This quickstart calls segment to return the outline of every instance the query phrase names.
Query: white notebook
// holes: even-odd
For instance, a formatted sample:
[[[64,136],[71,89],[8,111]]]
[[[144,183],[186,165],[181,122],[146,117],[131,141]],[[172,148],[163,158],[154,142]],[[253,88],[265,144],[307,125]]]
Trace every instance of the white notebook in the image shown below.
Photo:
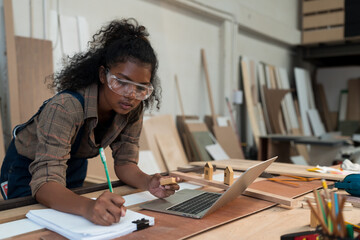
[[[137,224],[131,222],[138,220],[144,219],[149,221],[149,226],[154,225],[154,218],[129,210],[126,211],[126,215],[120,219],[120,222],[109,226],[103,226],[97,225],[80,216],[62,212],[51,209],[42,209],[40,210],[30,210],[26,215],[30,220],[67,238],[77,240],[88,240],[111,239],[125,235],[137,230]]]

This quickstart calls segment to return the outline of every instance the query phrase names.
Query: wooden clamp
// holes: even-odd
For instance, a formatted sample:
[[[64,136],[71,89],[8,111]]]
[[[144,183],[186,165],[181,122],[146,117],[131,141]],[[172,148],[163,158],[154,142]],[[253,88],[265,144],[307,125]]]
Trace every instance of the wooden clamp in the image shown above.
[[[286,207],[293,208],[298,206],[298,200],[266,192],[249,188],[248,188],[243,192],[243,196],[244,195],[272,202],[286,206]],[[201,177],[195,175],[173,171],[175,172],[170,172],[170,176],[174,177],[178,177],[182,179],[187,181],[191,181],[202,185],[210,186],[226,190],[230,187],[229,186],[221,182],[213,180],[207,180]]]

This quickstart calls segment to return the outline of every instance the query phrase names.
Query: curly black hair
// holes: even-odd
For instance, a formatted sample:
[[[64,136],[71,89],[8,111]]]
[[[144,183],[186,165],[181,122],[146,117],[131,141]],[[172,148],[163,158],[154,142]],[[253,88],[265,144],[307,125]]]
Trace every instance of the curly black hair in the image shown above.
[[[161,101],[161,90],[160,81],[157,75],[158,63],[157,56],[148,39],[149,35],[145,27],[141,25],[133,18],[128,19],[114,20],[107,25],[102,27],[97,33],[93,35],[92,40],[88,43],[89,47],[89,51],[82,53],[78,53],[73,56],[68,58],[61,71],[51,77],[52,82],[48,86],[58,91],[67,90],[75,91],[95,83],[100,84],[100,80],[98,74],[99,67],[103,66],[107,68],[117,63],[123,63],[129,61],[142,65],[143,64],[151,66],[151,77],[150,81],[154,88],[152,95],[144,101],[145,110],[152,107],[156,101],[156,108],[159,109]]]

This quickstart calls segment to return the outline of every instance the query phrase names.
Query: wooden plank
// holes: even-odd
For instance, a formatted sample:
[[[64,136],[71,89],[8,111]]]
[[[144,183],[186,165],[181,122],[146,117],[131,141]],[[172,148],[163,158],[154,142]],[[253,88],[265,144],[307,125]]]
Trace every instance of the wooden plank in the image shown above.
[[[332,12],[323,14],[319,14],[307,16],[303,16],[303,21],[302,28],[305,29],[323,27],[338,25],[344,25],[345,21],[345,15],[344,11],[340,11],[338,12]]]
[[[286,130],[285,134],[287,134],[291,133],[292,125],[290,121],[290,118],[287,105],[287,96],[291,94],[286,94],[281,102],[281,108],[282,114],[284,121],[285,128]],[[284,89],[282,85],[279,68],[275,67],[274,66],[273,70],[275,74],[275,78],[277,86],[277,89]]]
[[[329,42],[333,42],[340,41],[344,40],[344,27],[337,27],[335,28],[314,30],[310,31],[303,31],[302,36],[302,43],[305,44],[316,43]]]
[[[285,95],[286,94],[290,92],[290,90],[284,89],[266,89],[265,87],[264,92],[265,97],[268,107],[268,112],[271,125],[274,132],[275,133],[282,134],[284,130],[280,127],[280,123],[282,120],[282,116],[280,111],[281,105],[281,103]]]
[[[218,142],[230,158],[235,158],[244,159],[244,155],[242,150],[240,147],[238,138],[234,132],[231,126],[225,127],[215,126],[213,127],[214,133]]]
[[[286,106],[289,118],[290,123],[291,125],[291,129],[298,129],[299,127],[299,125],[297,119],[297,115],[295,109],[294,102],[291,94],[286,94],[285,98]],[[278,68],[279,74],[279,78],[281,89],[286,89],[290,90],[290,85],[287,72],[285,68]]]
[[[264,171],[271,174],[287,174],[305,177],[318,177],[323,178],[329,180],[344,180],[345,175],[325,173],[311,172],[306,170],[310,168],[314,168],[314,166],[309,166],[297,165],[288,163],[284,163],[274,162]],[[252,160],[229,159],[231,160],[212,161],[213,165],[216,165],[216,169],[224,169],[228,166],[231,166],[234,170],[243,171],[259,162]],[[204,166],[204,162],[191,162],[190,165],[197,166]]]
[[[265,125],[266,126],[265,131],[261,130],[262,127],[263,129],[263,126],[260,126],[261,135],[265,135],[268,133],[272,133],[271,125],[269,120],[267,107],[264,93],[263,88],[264,90],[264,86],[267,86],[265,76],[265,65],[264,63],[260,63],[257,65],[258,75],[258,79],[259,83],[258,83],[260,94],[261,102],[261,106],[258,106],[258,112],[262,111],[260,109],[261,107],[263,114],[264,124],[261,123],[261,125]]]
[[[327,11],[338,9],[344,9],[345,5],[344,4],[344,0],[317,0],[315,1],[303,1],[302,7],[303,13],[303,14],[307,14],[311,13]]]
[[[45,78],[53,73],[52,41],[22,37],[15,37],[16,42],[17,68],[18,76],[23,76],[18,79],[18,91],[22,93],[19,95],[20,109],[20,120],[17,124],[27,121],[38,109],[44,101],[53,96],[54,92],[48,88],[45,82]]]
[[[188,161],[195,161],[194,158],[191,146],[190,145],[191,140],[189,139],[190,135],[188,132],[188,128],[185,123],[186,119],[194,119],[198,120],[198,116],[185,116],[181,115],[183,116],[176,116],[176,124],[179,134],[179,136],[182,142]]]
[[[204,135],[207,139],[211,134],[207,127],[205,123],[198,122],[194,123],[190,123],[186,122],[184,126],[185,132],[187,136],[188,142],[191,149],[191,152],[195,161],[207,161],[211,160],[209,155],[207,153],[204,145],[200,142],[198,142],[197,135]],[[212,141],[206,141],[209,143]],[[213,140],[211,144],[215,143],[213,142]]]
[[[326,97],[323,85],[318,83],[316,88],[319,101],[320,109],[320,113],[324,121],[327,132],[330,132],[334,130],[333,127],[333,125],[330,113],[328,106]]]
[[[205,54],[205,50],[203,49],[201,49],[201,53],[202,61],[204,69],[206,81],[206,83],[208,91],[209,103],[210,103],[211,115],[213,120],[213,124],[216,125],[217,125],[216,116],[214,106],[212,93],[211,88],[209,75],[208,73],[207,62]]]
[[[299,99],[300,114],[302,122],[302,126],[304,135],[308,136],[312,135],[307,115],[307,109],[311,109],[307,91],[308,87],[307,86],[309,83],[308,79],[310,78],[309,73],[304,69],[299,68],[295,68],[295,79],[297,91],[298,101]]]
[[[211,161],[212,159],[206,149],[206,146],[211,145],[212,145],[215,143],[214,138],[210,132],[208,131],[201,131],[197,132],[191,132],[192,137],[194,141],[194,145],[195,145],[199,155],[201,161]]]
[[[187,159],[180,140],[172,115],[161,115],[159,116],[154,116],[144,121],[143,127],[143,131],[150,148],[158,164],[160,169],[164,172],[168,170],[165,163],[156,140],[156,134],[171,134],[174,139],[176,144],[180,151],[183,158]]]
[[[170,171],[179,169],[177,168],[179,167],[183,167],[187,165],[188,161],[182,148],[179,148],[178,144],[173,134],[169,133],[155,133],[155,138],[157,142],[161,153],[168,170]]]
[[[242,60],[241,63],[242,72],[243,78],[243,83],[246,101],[246,104],[252,130],[253,133],[256,146],[259,147],[259,140],[260,132],[258,123],[256,119],[255,107],[256,107],[251,94],[251,88],[252,88],[248,70],[248,65],[246,61]]]
[[[360,79],[352,79],[348,80],[348,95],[346,120],[360,120]]]
[[[225,152],[230,156],[237,156],[237,158],[244,158],[244,155],[241,148],[240,147],[240,143],[233,130],[230,126],[224,127],[218,125],[215,112],[212,93],[209,75],[208,72],[207,62],[204,49],[201,49],[201,53],[202,61],[204,69],[206,81],[208,91],[209,101],[211,109],[212,123],[211,129],[212,129],[215,136],[220,145],[224,148]]]
[[[12,130],[20,121],[20,115],[19,94],[18,81],[17,62],[16,49],[14,29],[14,22],[13,13],[12,0],[3,0],[4,7],[4,11],[5,33],[6,49],[7,61],[8,89],[9,99],[9,106],[11,126]]]
[[[188,125],[188,130],[191,132],[198,132],[205,131],[209,131],[207,127],[204,123],[190,123],[186,122],[187,127]]]
[[[248,188],[247,188],[243,194],[249,196],[268,201],[284,205],[290,207],[294,207],[298,205],[296,200],[286,197],[281,196],[274,194],[254,189]],[[175,171],[170,173],[170,176],[177,177],[181,178],[181,179],[201,184],[206,186],[210,186],[226,190],[229,188],[229,185],[223,183],[215,180],[207,180],[202,177],[191,174],[179,172]]]
[[[318,109],[309,109],[307,112],[309,118],[310,124],[312,128],[312,132],[314,133],[314,136],[320,137],[326,133],[324,126],[320,118],[320,116],[317,110]]]

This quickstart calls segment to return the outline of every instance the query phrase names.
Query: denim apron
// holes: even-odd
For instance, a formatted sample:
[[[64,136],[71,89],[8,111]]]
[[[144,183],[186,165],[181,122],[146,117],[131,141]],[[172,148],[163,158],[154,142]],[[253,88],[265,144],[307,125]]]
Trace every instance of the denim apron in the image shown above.
[[[16,126],[13,131],[13,138],[7,151],[2,165],[0,177],[1,193],[4,199],[9,199],[31,195],[31,190],[29,184],[32,177],[29,171],[29,165],[33,160],[18,154],[14,142],[17,133],[19,132],[32,122],[36,116],[40,113],[51,98],[44,102],[37,112],[26,123]],[[83,129],[82,125],[77,135],[74,143],[71,148],[70,158],[67,162],[66,179],[66,187],[71,188],[82,187],[86,175],[88,162],[86,158],[74,158],[73,155],[77,150],[80,144]],[[68,93],[77,98],[84,109],[84,101],[83,96],[76,92],[65,90],[57,94]]]

